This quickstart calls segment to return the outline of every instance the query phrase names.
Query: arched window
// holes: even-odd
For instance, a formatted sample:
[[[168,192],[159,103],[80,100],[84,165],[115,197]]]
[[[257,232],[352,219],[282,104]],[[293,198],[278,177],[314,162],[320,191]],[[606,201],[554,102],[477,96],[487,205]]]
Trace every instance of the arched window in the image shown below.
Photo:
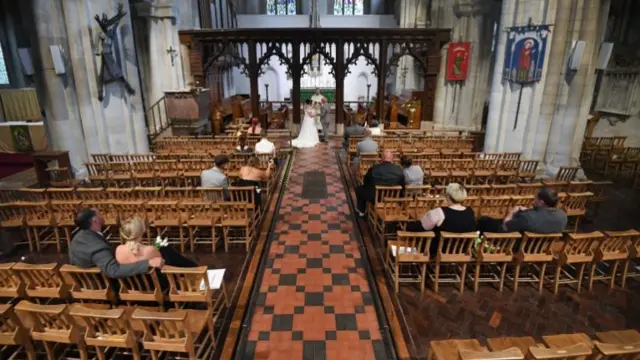
[[[334,0],[333,13],[335,15],[364,15],[364,6],[363,4],[364,0]]]
[[[267,15],[296,15],[296,0],[267,0]]]
[[[9,79],[5,62],[2,46],[0,46],[0,85],[9,85]]]

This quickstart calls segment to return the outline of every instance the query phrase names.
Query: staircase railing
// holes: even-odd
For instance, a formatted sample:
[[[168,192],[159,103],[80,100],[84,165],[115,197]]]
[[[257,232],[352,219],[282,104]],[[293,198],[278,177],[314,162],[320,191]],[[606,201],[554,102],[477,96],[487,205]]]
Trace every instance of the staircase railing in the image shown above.
[[[145,111],[145,119],[148,133],[149,143],[152,144],[155,139],[171,126],[171,120],[168,115],[167,108],[166,96],[162,96],[160,99],[150,106],[150,108]]]

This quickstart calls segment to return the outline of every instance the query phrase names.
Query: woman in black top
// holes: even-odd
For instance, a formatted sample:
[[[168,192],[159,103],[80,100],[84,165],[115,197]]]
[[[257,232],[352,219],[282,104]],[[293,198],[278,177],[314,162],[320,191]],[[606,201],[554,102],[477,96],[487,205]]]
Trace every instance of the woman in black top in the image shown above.
[[[475,215],[473,209],[463,206],[462,202],[466,199],[467,195],[465,188],[460,184],[456,183],[450,183],[446,189],[446,194],[447,206],[435,208],[425,213],[420,222],[423,231],[434,231],[437,237],[432,241],[430,250],[433,257],[437,252],[440,232],[445,231],[445,232],[462,233],[476,231],[476,224]]]

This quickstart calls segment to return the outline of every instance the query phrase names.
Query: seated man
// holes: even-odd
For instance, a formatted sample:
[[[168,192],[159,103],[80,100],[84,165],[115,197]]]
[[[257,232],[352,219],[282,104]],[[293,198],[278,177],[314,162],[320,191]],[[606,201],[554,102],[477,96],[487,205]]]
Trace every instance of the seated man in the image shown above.
[[[363,181],[363,185],[356,188],[357,206],[358,215],[362,217],[366,209],[366,202],[373,202],[375,198],[375,185],[388,186],[405,186],[405,180],[403,170],[398,166],[393,164],[393,153],[386,149],[383,154],[382,161],[381,163],[373,165],[367,172]]]
[[[533,207],[529,209],[522,207],[517,207],[511,210],[504,220],[494,219],[486,217],[481,217],[478,221],[478,229],[482,232],[524,232],[524,231],[544,234],[561,232],[565,230],[567,223],[567,215],[563,210],[555,208],[558,201],[557,193],[551,188],[546,187],[539,190],[533,202]]]
[[[225,188],[228,187],[228,180],[224,172],[225,168],[229,162],[228,156],[224,155],[217,155],[214,159],[214,166],[213,168],[202,171],[201,176],[201,186],[206,187],[221,187]]]
[[[100,268],[105,275],[110,278],[116,279],[145,273],[149,271],[149,267],[160,268],[163,266],[164,262],[161,257],[154,257],[147,260],[143,259],[134,263],[128,264],[121,264],[116,261],[112,247],[107,241],[101,231],[104,224],[104,218],[97,209],[85,208],[78,213],[76,217],[75,222],[80,230],[75,235],[70,245],[69,252],[70,263],[75,266],[87,268],[96,266]]]
[[[364,135],[364,131],[365,131],[364,125],[361,120],[357,120],[351,125],[344,128],[344,145],[345,149],[348,149],[349,145],[349,140],[350,136],[359,136]]]
[[[358,142],[357,147],[358,156],[362,153],[377,153],[378,151],[378,143],[374,140],[372,138],[370,129],[366,129],[364,133],[365,137],[362,141]]]
[[[273,142],[269,141],[267,137],[267,130],[263,129],[261,133],[261,138],[256,144],[254,148],[254,152],[257,154],[272,154],[275,159],[276,153],[276,148]]]

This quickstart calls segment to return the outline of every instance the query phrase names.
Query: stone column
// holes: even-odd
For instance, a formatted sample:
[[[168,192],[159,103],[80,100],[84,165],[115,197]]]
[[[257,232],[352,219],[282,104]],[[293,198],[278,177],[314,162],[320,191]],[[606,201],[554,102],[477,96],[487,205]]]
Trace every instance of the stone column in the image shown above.
[[[61,0],[33,0],[31,10],[33,16],[35,31],[33,31],[34,64],[36,87],[40,103],[46,115],[45,124],[49,146],[53,150],[68,150],[72,167],[73,174],[77,177],[86,177],[87,173],[84,165],[88,159],[88,154],[84,139],[83,128],[72,66],[65,58],[64,63],[64,74],[57,74],[54,67],[51,46],[55,47],[63,54],[69,54],[69,48],[66,25],[69,20],[65,18]]]
[[[545,64],[541,81],[523,86],[518,84],[502,80],[508,27],[526,25],[530,19],[535,24],[554,24],[557,1],[549,0],[503,0],[502,5],[498,44],[497,42],[491,89],[490,102],[485,141],[485,151],[492,152],[522,152],[522,158],[531,158],[534,137],[530,135],[537,131],[538,121],[543,91],[545,87],[545,76],[551,51],[546,52]],[[547,50],[553,38],[553,28],[547,42]],[[517,127],[514,125],[517,117]]]
[[[545,176],[554,176],[560,166],[574,166],[579,165],[579,156],[595,84],[595,64],[604,29],[600,29],[598,20],[606,22],[611,1],[593,0],[569,1],[558,5],[554,38],[554,46],[558,38],[558,47],[563,46],[564,56],[553,54],[554,58],[562,59],[562,63],[550,62],[556,66],[547,70],[547,80],[555,84],[555,92],[551,91],[544,99],[541,114],[549,125],[539,128],[538,138],[548,135],[543,157]],[[571,70],[566,66],[572,54],[573,41],[584,41],[585,46],[578,70]],[[541,153],[543,149],[536,149],[536,155]]]

